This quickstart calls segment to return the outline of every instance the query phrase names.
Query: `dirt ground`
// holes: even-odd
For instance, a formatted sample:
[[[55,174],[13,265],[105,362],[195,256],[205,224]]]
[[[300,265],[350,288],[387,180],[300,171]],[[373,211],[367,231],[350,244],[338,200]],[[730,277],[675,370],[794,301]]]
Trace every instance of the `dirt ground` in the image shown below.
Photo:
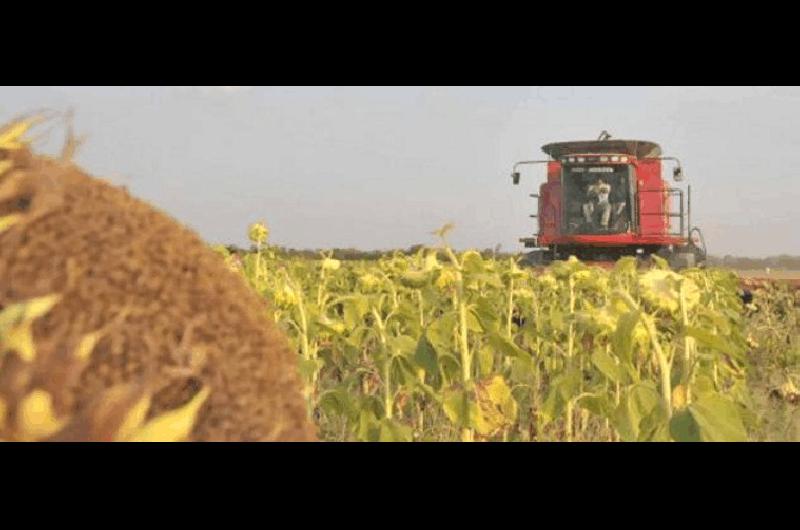
[[[762,268],[758,270],[744,270],[734,271],[740,276],[746,278],[773,279],[778,280],[782,280],[786,279],[791,280],[800,280],[800,271],[771,270],[768,272]]]
[[[766,282],[784,282],[796,288],[800,289],[800,271],[769,270],[769,272],[763,269],[757,270],[743,270],[735,271],[743,281],[743,285],[753,287]]]

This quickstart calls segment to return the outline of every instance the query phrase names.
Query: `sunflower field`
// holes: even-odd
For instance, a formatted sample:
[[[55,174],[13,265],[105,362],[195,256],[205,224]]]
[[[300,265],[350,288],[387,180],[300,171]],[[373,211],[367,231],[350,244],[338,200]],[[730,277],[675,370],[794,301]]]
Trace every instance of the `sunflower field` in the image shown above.
[[[254,251],[238,255],[218,247],[232,269],[239,271],[255,290],[271,301],[274,320],[282,325],[300,356],[300,367],[308,408],[325,440],[363,441],[747,441],[762,423],[749,386],[750,350],[755,340],[745,326],[755,305],[745,306],[739,294],[739,278],[731,271],[696,269],[674,272],[656,256],[645,271],[635,258],[622,259],[611,269],[591,267],[572,258],[541,270],[520,267],[516,259],[486,259],[477,251],[455,252],[447,243],[448,226],[437,232],[442,245],[406,255],[398,251],[376,260],[338,260],[323,252],[317,260],[285,257],[267,244],[269,232],[262,222],[249,228]]]

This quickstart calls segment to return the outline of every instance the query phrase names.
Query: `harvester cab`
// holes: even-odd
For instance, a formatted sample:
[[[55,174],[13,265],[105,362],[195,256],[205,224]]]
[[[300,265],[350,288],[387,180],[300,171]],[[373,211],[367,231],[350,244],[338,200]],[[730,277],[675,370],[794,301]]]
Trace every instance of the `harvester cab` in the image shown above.
[[[512,173],[512,184],[519,184],[521,166],[539,164],[547,165],[547,179],[531,197],[537,200],[537,212],[530,217],[538,220],[538,228],[533,236],[520,239],[530,249],[529,262],[544,263],[574,255],[580,259],[592,261],[613,261],[625,255],[644,256],[656,254],[668,259],[673,267],[682,268],[702,265],[706,256],[705,243],[699,228],[691,226],[691,185],[684,188],[670,185],[662,176],[662,166],[666,163],[672,165],[673,180],[678,184],[684,180],[683,170],[678,158],[662,156],[660,146],[650,141],[613,139],[604,131],[598,140],[549,143],[541,148],[549,159],[520,161],[515,164]]]

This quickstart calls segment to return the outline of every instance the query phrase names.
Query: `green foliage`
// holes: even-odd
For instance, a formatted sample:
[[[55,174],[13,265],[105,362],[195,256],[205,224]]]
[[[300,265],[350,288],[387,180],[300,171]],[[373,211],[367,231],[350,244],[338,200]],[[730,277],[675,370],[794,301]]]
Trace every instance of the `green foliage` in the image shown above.
[[[678,441],[747,439],[753,413],[745,373],[747,342],[735,276],[716,270],[669,271],[664,262],[640,273],[634,259],[622,260],[611,270],[590,267],[574,259],[555,263],[546,272],[520,268],[514,258],[498,258],[474,251],[455,253],[444,241],[448,230],[441,230],[442,248],[389,253],[372,260],[338,259],[331,253],[321,253],[315,258],[294,256],[265,245],[243,258],[240,270],[253,287],[271,301],[274,319],[282,325],[301,356],[300,369],[310,410],[326,439],[374,441],[441,440],[577,440]]]

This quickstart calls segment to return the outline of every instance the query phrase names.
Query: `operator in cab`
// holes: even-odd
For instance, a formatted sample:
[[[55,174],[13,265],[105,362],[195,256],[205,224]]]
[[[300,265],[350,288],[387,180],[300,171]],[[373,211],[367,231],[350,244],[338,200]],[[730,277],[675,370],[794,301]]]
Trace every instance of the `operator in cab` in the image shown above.
[[[587,189],[588,202],[583,204],[583,212],[586,223],[592,227],[596,227],[595,216],[595,212],[599,210],[600,216],[600,226],[602,230],[608,231],[612,208],[609,198],[611,190],[611,186],[600,177],[594,184],[590,185]]]

